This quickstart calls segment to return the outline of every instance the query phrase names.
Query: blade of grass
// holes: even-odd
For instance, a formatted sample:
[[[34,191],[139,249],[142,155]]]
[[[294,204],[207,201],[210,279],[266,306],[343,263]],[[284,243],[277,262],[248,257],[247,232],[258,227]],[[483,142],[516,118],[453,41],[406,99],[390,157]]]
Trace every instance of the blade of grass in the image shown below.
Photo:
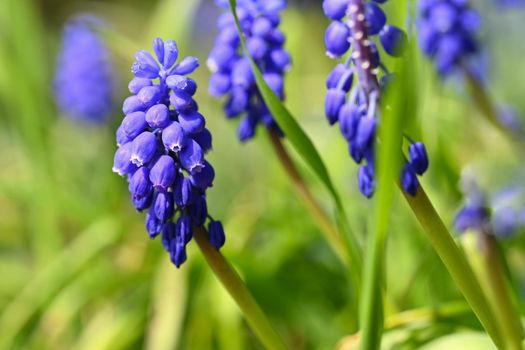
[[[388,105],[390,108],[382,108],[378,133],[377,151],[376,151],[378,184],[374,204],[374,212],[372,226],[372,234],[369,238],[369,244],[366,256],[364,275],[363,300],[360,316],[362,331],[362,338],[359,347],[364,350],[380,349],[383,330],[384,315],[382,295],[384,288],[383,284],[384,278],[384,261],[387,235],[395,190],[395,183],[399,176],[400,171],[402,138],[401,121],[407,107],[405,89],[406,81],[404,71],[399,68],[399,73],[388,94],[383,96],[383,107]]]
[[[66,247],[26,285],[24,289],[18,293],[15,299],[5,307],[0,317],[0,349],[9,349],[24,326],[37,311],[43,305],[73,276],[86,266],[93,257],[119,237],[115,222],[111,219],[106,219],[95,223],[89,228],[78,236],[70,245]]]

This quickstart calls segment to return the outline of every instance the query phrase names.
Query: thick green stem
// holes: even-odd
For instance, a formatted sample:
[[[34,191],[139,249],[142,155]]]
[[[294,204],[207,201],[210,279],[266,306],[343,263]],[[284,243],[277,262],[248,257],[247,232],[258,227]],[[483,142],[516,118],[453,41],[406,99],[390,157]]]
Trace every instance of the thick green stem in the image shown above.
[[[464,254],[458,247],[431,203],[421,185],[416,196],[411,196],[402,191],[406,199],[423,228],[434,248],[448,270],[456,284],[473,310],[479,320],[498,348],[504,349],[504,345],[502,335],[497,324],[497,319],[494,311],[490,306],[473,271]]]
[[[344,265],[351,268],[350,271],[357,294],[361,285],[361,279],[360,274],[362,263],[358,247],[355,239],[348,242],[342,234],[338,230],[329,217],[310,191],[290,156],[284,147],[279,136],[274,132],[269,131],[269,134],[272,145],[279,160],[292,181],[296,190],[303,199],[307,208],[319,226],[326,240]]]
[[[521,324],[519,313],[517,313],[517,307],[513,304],[511,294],[508,286],[508,282],[504,277],[504,269],[502,265],[502,257],[498,249],[497,243],[493,235],[485,232],[479,234],[481,252],[482,252],[483,263],[480,267],[484,270],[479,273],[483,277],[481,281],[485,281],[484,288],[487,292],[488,298],[491,303],[493,308],[498,311],[496,314],[501,333],[504,337],[507,349],[512,350],[522,350],[521,344],[523,337],[523,330]]]
[[[194,227],[194,237],[207,262],[216,276],[237,304],[241,310],[248,323],[261,342],[267,349],[275,350],[288,349],[284,342],[275,330],[264,313],[247,288],[240,277],[219,251],[216,250],[209,242],[207,233],[203,228]]]

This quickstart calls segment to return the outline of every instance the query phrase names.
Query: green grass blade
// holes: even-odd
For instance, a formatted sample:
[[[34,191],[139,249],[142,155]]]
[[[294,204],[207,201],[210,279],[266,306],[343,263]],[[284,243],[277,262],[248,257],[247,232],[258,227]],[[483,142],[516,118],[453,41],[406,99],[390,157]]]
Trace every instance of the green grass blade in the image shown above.
[[[360,314],[361,325],[363,333],[360,348],[365,350],[380,349],[383,328],[383,302],[382,298],[384,275],[384,262],[387,233],[395,190],[395,182],[399,177],[400,172],[402,137],[401,121],[405,111],[406,92],[404,75],[401,71],[388,94],[383,96],[383,107],[388,104],[389,108],[383,108],[380,119],[380,126],[378,132],[378,139],[376,156],[377,162],[377,191],[375,195],[374,212],[372,225],[373,231],[369,238],[369,245],[366,256],[364,278],[363,297],[364,303]]]

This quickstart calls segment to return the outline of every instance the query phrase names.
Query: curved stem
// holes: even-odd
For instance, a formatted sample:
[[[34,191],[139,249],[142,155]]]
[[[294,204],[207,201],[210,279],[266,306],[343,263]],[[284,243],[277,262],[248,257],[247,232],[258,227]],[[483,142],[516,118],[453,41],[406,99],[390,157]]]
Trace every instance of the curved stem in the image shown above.
[[[402,191],[407,201],[423,228],[434,248],[448,270],[456,284],[473,310],[479,320],[498,348],[503,348],[504,342],[497,323],[497,318],[494,311],[489,304],[473,271],[464,254],[458,247],[421,186],[420,186],[417,192],[416,196],[409,195]]]
[[[350,270],[357,293],[361,285],[360,273],[362,264],[358,247],[356,241],[347,242],[344,237],[334,225],[332,221],[325,211],[313,196],[294,163],[281,141],[280,137],[274,131],[268,131],[271,142],[276,154],[285,170],[291,179],[297,191],[302,197],[307,208],[319,226],[326,240],[344,265],[352,267]]]
[[[194,237],[209,266],[241,310],[248,323],[261,342],[268,349],[277,350],[288,349],[284,342],[275,330],[264,313],[251,294],[240,277],[220,252],[215,249],[209,242],[206,230],[200,227],[194,227]]]
[[[498,116],[498,112],[496,107],[489,96],[487,91],[473,73],[465,64],[461,66],[465,76],[469,92],[476,105],[489,122],[504,134],[510,137],[512,141],[524,142],[523,137],[506,126],[502,122]]]

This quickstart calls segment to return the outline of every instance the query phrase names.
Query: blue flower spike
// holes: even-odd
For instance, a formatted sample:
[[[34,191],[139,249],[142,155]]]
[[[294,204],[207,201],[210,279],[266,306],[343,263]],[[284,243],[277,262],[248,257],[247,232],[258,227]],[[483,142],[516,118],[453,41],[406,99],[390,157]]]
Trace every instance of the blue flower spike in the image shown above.
[[[61,41],[61,47],[57,58],[54,82],[54,94],[56,103],[61,113],[74,119],[96,124],[105,122],[113,106],[113,88],[114,82],[113,71],[108,50],[103,42],[96,32],[96,28],[104,25],[101,19],[91,15],[85,14],[73,18],[66,23],[63,30]]]
[[[232,14],[228,12],[222,15],[218,21],[219,32],[208,58],[207,64],[212,74],[209,81],[209,92],[213,97],[220,98],[225,96],[224,111],[228,118],[241,118],[238,128],[238,138],[243,142],[252,139],[256,134],[257,126],[262,125],[268,129],[282,135],[281,130],[269,112],[258,90],[248,58],[243,53]],[[285,36],[279,29],[280,13],[286,6],[286,0],[238,0],[236,9],[246,40],[248,51],[261,71],[266,82],[280,99],[284,100],[283,78],[285,74],[291,67],[291,57],[284,48]],[[225,0],[216,0],[216,4],[220,7],[229,10],[229,2]]]
[[[163,245],[175,266],[179,267],[187,260],[186,247],[192,238],[194,227],[205,227],[207,220],[213,232],[209,232],[210,243],[218,249],[224,244],[224,232],[220,223],[209,216],[206,201],[206,190],[212,186],[215,172],[212,166],[205,159],[205,153],[211,149],[212,137],[205,125],[205,118],[198,110],[198,106],[193,97],[197,89],[197,82],[186,76],[198,68],[198,60],[193,57],[184,58],[177,63],[179,52],[175,41],[164,41],[158,38],[153,41],[154,55],[145,50],[137,52],[132,69],[134,76],[128,87],[132,95],[123,102],[123,111],[126,115],[117,131],[117,140],[118,148],[115,154],[113,171],[127,179],[133,205],[139,211],[146,211],[146,230],[152,239],[161,234]]]
[[[382,62],[376,44],[371,40],[376,36],[387,55],[395,57],[402,55],[407,39],[403,30],[389,24],[386,15],[379,5],[385,1],[343,0],[323,0],[323,9],[326,16],[332,20],[325,34],[325,44],[329,58],[338,58],[349,52],[346,62],[337,64],[326,80],[327,92],[325,102],[325,114],[330,125],[339,123],[341,132],[348,143],[350,156],[359,164],[364,163],[358,171],[358,183],[361,193],[368,198],[372,197],[376,187],[374,149],[377,128],[380,122],[379,113],[379,102],[381,93],[395,76],[390,73]],[[419,184],[418,175],[423,175],[429,166],[428,157],[423,143],[411,141],[408,149],[409,157],[402,169],[400,176],[400,184],[409,195],[416,195]],[[359,79],[354,79],[355,74]]]

